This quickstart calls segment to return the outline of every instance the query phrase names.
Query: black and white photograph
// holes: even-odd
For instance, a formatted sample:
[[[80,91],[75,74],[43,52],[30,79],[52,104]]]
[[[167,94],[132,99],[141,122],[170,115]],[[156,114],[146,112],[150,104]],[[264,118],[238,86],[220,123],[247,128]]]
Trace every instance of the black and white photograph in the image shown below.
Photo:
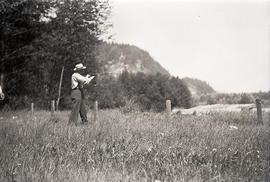
[[[270,182],[270,0],[0,0],[0,182],[7,182],[247,182]]]

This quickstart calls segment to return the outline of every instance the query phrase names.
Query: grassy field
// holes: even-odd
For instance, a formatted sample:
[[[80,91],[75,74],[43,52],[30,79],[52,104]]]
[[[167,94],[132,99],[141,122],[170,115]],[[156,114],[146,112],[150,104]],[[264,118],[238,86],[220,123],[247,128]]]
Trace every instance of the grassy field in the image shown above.
[[[270,181],[270,126],[269,115],[264,117],[264,125],[257,126],[255,114],[242,112],[238,113],[211,113],[207,115],[196,116],[190,115],[173,115],[169,122],[165,113],[130,113],[124,114],[117,110],[99,111],[99,119],[97,123],[91,122],[87,125],[67,126],[67,120],[69,112],[56,113],[55,118],[51,118],[49,112],[36,112],[34,118],[28,111],[11,113],[0,113],[0,181],[16,181],[20,182],[33,181],[144,181],[265,181]],[[89,113],[90,120],[94,117]]]

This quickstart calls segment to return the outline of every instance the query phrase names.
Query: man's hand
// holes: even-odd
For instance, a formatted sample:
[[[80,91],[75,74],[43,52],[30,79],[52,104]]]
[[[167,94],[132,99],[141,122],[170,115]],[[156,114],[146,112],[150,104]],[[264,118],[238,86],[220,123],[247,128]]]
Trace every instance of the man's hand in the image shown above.
[[[86,75],[87,79],[87,81],[83,84],[89,84],[90,82],[95,76],[92,76],[88,74]]]

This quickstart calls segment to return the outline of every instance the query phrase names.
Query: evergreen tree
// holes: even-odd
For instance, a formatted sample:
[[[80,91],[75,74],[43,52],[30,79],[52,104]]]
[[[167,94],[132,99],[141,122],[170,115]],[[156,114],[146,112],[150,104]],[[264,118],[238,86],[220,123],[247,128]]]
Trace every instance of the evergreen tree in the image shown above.
[[[37,70],[30,70],[32,65],[27,66],[30,59],[30,57],[34,55],[34,53],[28,53],[28,50],[32,49],[32,42],[36,39],[40,37],[42,29],[45,25],[40,20],[43,14],[45,14],[49,7],[49,3],[45,1],[26,0],[2,0],[0,3],[0,18],[1,22],[0,29],[0,38],[1,46],[0,51],[0,74],[3,79],[4,87],[3,87],[7,97],[11,100],[13,100],[12,103],[17,102],[16,106],[23,106],[28,99],[24,96],[29,95],[30,97],[33,93],[30,86],[33,77],[33,73]]]

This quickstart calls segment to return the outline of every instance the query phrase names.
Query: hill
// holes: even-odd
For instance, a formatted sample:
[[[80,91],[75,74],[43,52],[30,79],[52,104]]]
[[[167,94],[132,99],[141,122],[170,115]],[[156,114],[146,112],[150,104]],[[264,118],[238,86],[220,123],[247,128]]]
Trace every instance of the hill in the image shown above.
[[[198,79],[186,77],[182,79],[184,80],[184,81],[187,85],[193,97],[201,97],[199,96],[215,93],[217,92],[206,82]]]
[[[135,46],[126,44],[108,43],[103,43],[99,46],[98,50],[98,54],[97,59],[99,63],[102,70],[102,71],[112,73],[116,76],[117,75],[121,74],[125,70],[131,73],[144,72],[142,73],[149,74],[153,74],[160,73],[166,75],[170,75],[168,71],[164,68],[156,61],[152,58],[148,52],[139,48]]]
[[[146,74],[153,74],[160,73],[164,75],[170,75],[170,73],[164,68],[155,60],[151,56],[147,51],[141,49],[136,46],[127,44],[109,43],[104,42],[99,46],[97,59],[100,65],[102,72],[107,72],[111,73],[115,76],[120,75],[125,70],[132,73],[142,72]],[[193,97],[198,97],[208,94],[215,93],[215,90],[206,82],[198,79],[185,77],[183,80],[187,85]]]

